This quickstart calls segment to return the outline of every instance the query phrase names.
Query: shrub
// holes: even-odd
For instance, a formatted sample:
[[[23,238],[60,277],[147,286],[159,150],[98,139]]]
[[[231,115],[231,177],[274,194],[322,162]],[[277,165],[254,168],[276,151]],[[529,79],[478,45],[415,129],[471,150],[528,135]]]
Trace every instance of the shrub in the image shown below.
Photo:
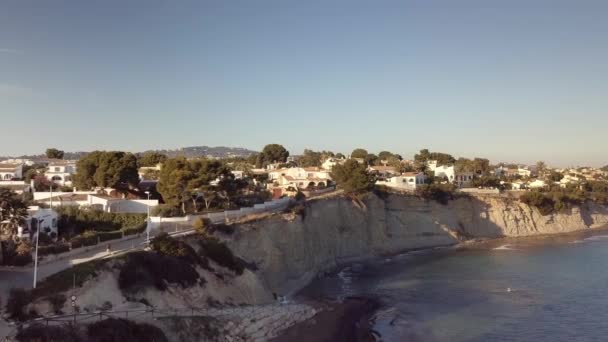
[[[454,194],[456,187],[452,184],[438,184],[434,183],[434,184],[423,185],[416,189],[416,194],[426,199],[431,199],[436,201],[444,205],[447,205],[449,201],[454,198]]]
[[[147,227],[147,223],[144,223],[137,226],[125,228],[121,229],[124,233],[125,236],[143,233],[146,229]]]
[[[52,342],[56,341],[67,342],[82,342],[86,340],[81,337],[77,326],[67,324],[64,326],[46,326],[39,323],[35,323],[24,329],[18,331],[16,338],[19,341],[43,342],[47,341]]]
[[[69,241],[72,248],[79,248],[85,246],[92,246],[97,244],[98,240],[95,233],[93,231],[93,234],[87,234],[87,236],[83,235],[79,235],[74,237]]]
[[[18,288],[14,288],[10,290],[8,299],[6,305],[5,309],[11,319],[22,321],[29,319],[30,317],[29,313],[26,313],[25,310],[27,306],[32,300],[31,296],[29,292],[23,289]]]
[[[244,261],[234,255],[230,249],[224,243],[219,241],[217,238],[210,237],[206,237],[198,241],[200,247],[199,254],[204,257],[211,259],[219,265],[227,268],[235,272],[236,274],[241,275],[244,271],[245,265]]]
[[[182,211],[178,208],[164,204],[162,204],[157,206],[152,209],[152,215],[154,216],[167,217],[174,217],[183,216],[183,215]]]
[[[102,242],[110,240],[118,239],[122,238],[123,234],[123,231],[119,230],[118,231],[106,232],[101,232],[97,233],[98,238],[99,236],[99,241]]]
[[[185,261],[193,265],[199,263],[201,259],[191,246],[184,242],[173,238],[166,233],[162,233],[153,238],[150,245],[153,251],[161,255],[175,257]]]
[[[38,252],[41,256],[53,254],[58,254],[68,252],[70,249],[70,245],[66,243],[56,243],[58,244],[54,244],[47,246],[39,246]]]
[[[209,219],[200,217],[195,221],[193,226],[195,231],[199,234],[205,234],[209,233],[209,229],[211,225],[211,221]]]
[[[145,252],[141,251],[127,254],[125,263],[120,267],[118,283],[121,290],[128,293],[135,293],[149,287],[153,287],[159,290],[163,291],[167,289],[167,283],[174,284],[178,284],[184,287],[189,287],[195,285],[199,279],[199,275],[192,265],[185,261],[178,258],[150,252]]]
[[[59,224],[62,231],[68,231],[74,234],[79,234],[86,230],[101,231],[114,231],[129,227],[139,226],[146,221],[147,214],[114,213],[110,213],[98,210],[89,210],[71,206],[64,206],[56,208],[60,215],[59,220]]]
[[[152,341],[157,342],[169,342],[162,330],[155,326],[144,323],[139,323],[123,319],[109,318],[104,320],[90,324],[87,328],[88,341],[93,342],[119,341],[140,342],[148,342]]]
[[[54,313],[57,314],[61,314],[62,312],[63,307],[66,301],[66,296],[60,293],[56,293],[51,295],[46,298],[49,302],[50,303]]]
[[[526,204],[530,206],[536,207],[542,215],[546,215],[550,214],[554,211],[555,205],[554,200],[548,197],[542,193],[538,191],[530,191],[523,194],[519,198],[521,202]]]

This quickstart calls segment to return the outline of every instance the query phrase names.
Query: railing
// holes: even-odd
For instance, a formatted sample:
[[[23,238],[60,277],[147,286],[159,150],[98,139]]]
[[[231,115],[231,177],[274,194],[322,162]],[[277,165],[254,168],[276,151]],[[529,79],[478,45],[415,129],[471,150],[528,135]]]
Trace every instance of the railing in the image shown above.
[[[249,323],[238,325],[231,331],[232,335],[245,337],[257,332],[248,330],[255,322],[265,320],[264,324],[258,330],[265,329],[264,336],[275,336],[283,330],[314,315],[317,311],[306,305],[293,303],[274,304],[247,306],[229,306],[217,308],[209,308],[189,307],[166,309],[160,309],[149,307],[145,309],[127,310],[109,310],[90,312],[77,312],[70,314],[41,317],[16,324],[15,330],[1,341],[13,341],[19,330],[28,328],[33,325],[40,325],[47,326],[89,324],[109,318],[122,318],[132,320],[151,318],[155,319],[171,317],[211,317],[221,320],[225,319],[238,320],[243,324],[249,318]]]

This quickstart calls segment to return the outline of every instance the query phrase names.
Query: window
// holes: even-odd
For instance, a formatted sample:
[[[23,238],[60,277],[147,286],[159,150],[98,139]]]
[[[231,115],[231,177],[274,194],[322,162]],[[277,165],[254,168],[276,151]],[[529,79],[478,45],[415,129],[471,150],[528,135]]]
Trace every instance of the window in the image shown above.
[[[52,220],[52,226],[53,228],[57,228],[57,220],[58,219],[54,218]]]
[[[60,167],[56,167],[54,168],[55,172],[59,172],[60,171]]]

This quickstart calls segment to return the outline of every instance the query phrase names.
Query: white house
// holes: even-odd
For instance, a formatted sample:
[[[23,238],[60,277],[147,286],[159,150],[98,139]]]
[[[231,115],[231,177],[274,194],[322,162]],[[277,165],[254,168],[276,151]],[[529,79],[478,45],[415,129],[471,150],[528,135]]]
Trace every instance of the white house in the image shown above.
[[[0,180],[6,181],[17,180],[21,179],[23,176],[23,163],[0,163]]]
[[[528,183],[528,187],[532,189],[535,188],[542,188],[546,186],[546,184],[544,180],[541,180],[537,179],[533,181]]]
[[[528,177],[532,176],[532,172],[531,170],[527,168],[523,168],[519,167],[517,171],[517,174],[520,176],[524,177]]]
[[[444,165],[440,166],[435,166],[433,170],[434,172],[435,177],[439,178],[443,178],[446,177],[449,182],[453,182],[455,178],[455,173],[454,166],[449,166]]]
[[[274,170],[269,172],[269,186],[290,187],[304,189],[310,186],[327,186],[329,182],[331,182],[330,172],[316,167],[301,168],[297,167],[298,168],[291,168]]]
[[[346,159],[340,159],[332,157],[331,157],[329,158],[328,158],[322,163],[321,168],[325,170],[330,171],[332,170],[333,166],[340,164],[340,165],[345,163],[346,161]]]
[[[375,174],[383,178],[386,178],[399,175],[399,171],[395,168],[391,166],[369,166],[368,168],[368,172]]]
[[[27,211],[28,215],[23,223],[22,223],[17,226],[17,232],[16,237],[23,239],[31,239],[31,232],[39,230],[51,236],[53,232],[56,238],[58,231],[58,219],[59,215],[53,209],[43,209],[37,206],[30,206]],[[9,227],[12,225],[7,221],[0,223],[0,235],[13,237],[13,234],[9,232]]]
[[[382,185],[393,188],[403,190],[414,190],[421,185],[425,184],[426,177],[423,173],[410,172],[406,173],[403,173],[400,175],[393,176],[384,180],[380,180],[376,181],[376,185]]]
[[[138,173],[140,180],[144,180],[148,178],[146,178],[146,174],[153,173],[157,173],[161,171],[162,167],[162,163],[158,163],[157,165],[153,166],[143,166],[138,169]]]
[[[241,179],[245,178],[245,172],[243,171],[238,170],[234,170],[230,171],[232,175],[233,175],[235,179]]]
[[[87,207],[107,212],[118,213],[147,213],[148,209],[159,205],[158,200],[154,199],[149,200],[145,199],[130,199],[118,198],[102,194],[92,193],[63,193],[53,194],[52,201],[49,195],[45,196],[40,196],[51,192],[35,192],[34,198],[50,207],[70,206]]]
[[[437,163],[439,162],[436,160],[428,160],[426,163],[427,167],[429,170],[434,172],[438,166]]]
[[[71,161],[57,160],[49,162],[49,163],[45,172],[45,176],[48,180],[60,185],[65,186],[72,186],[72,178],[76,171],[76,161]]]
[[[567,174],[559,181],[560,187],[564,188],[569,184],[574,183],[578,183],[583,180],[582,179],[582,178],[568,174]]]

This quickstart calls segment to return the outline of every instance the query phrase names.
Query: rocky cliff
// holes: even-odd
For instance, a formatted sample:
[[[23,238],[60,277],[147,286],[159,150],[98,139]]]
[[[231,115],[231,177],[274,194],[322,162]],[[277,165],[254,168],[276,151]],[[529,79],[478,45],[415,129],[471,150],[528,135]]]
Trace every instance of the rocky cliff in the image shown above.
[[[229,243],[234,252],[250,262],[255,262],[259,268],[257,275],[265,288],[279,295],[291,293],[306,285],[320,271],[331,269],[343,263],[414,249],[454,244],[468,239],[528,236],[569,232],[608,225],[608,208],[591,203],[559,213],[543,216],[538,211],[516,200],[502,197],[478,196],[464,196],[451,201],[445,205],[411,196],[390,194],[380,197],[371,193],[359,203],[345,197],[308,202],[304,214],[291,217],[277,216],[256,222],[240,225]]]

